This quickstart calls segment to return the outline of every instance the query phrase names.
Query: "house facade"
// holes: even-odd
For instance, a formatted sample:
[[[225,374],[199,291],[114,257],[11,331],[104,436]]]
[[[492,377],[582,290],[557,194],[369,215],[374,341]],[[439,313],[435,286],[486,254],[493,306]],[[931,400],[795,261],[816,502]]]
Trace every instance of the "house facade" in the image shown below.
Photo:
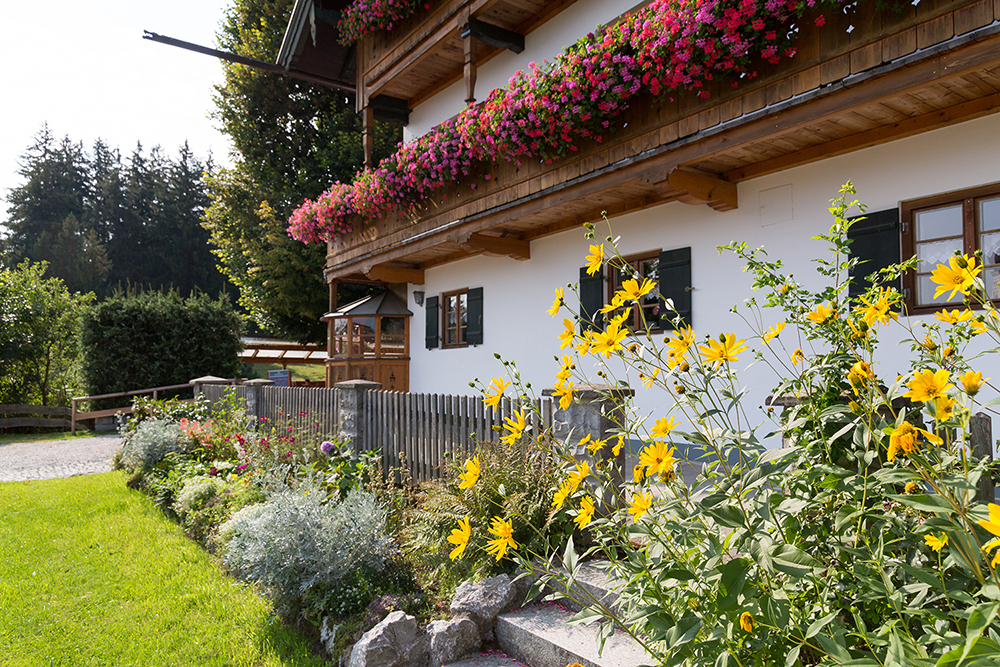
[[[638,271],[654,280],[697,334],[751,336],[737,306],[754,293],[738,259],[716,247],[736,241],[764,247],[805,285],[819,285],[812,260],[824,252],[824,244],[810,239],[830,228],[829,201],[846,181],[852,181],[870,214],[854,231],[857,254],[869,262],[862,274],[915,254],[929,261],[902,284],[912,324],[940,309],[927,273],[954,250],[984,252],[987,285],[1000,280],[1000,117],[1000,0],[920,1],[881,11],[871,1],[809,10],[795,22],[794,56],[756,59],[744,75],[712,77],[699,90],[679,89],[664,95],[639,92],[611,115],[600,138],[572,139],[574,150],[554,157],[483,161],[409,205],[367,219],[356,215],[348,232],[329,234],[326,278],[334,295],[337,281],[377,281],[404,295],[410,311],[408,391],[465,394],[473,377],[485,381],[504,370],[493,354],[515,361],[522,376],[537,390],[553,385],[564,315],[548,315],[554,289],[579,283],[582,304],[567,290],[567,304],[592,312],[610,298],[619,279],[612,269],[589,277],[583,269],[589,245],[583,225],[596,223],[598,234],[619,237],[619,249]],[[418,140],[536,63],[552,58],[599,26],[620,20],[643,7],[617,1],[439,0],[384,30],[360,38],[354,48],[357,108],[369,120],[388,108],[406,123],[404,140]],[[876,372],[885,377],[908,371],[909,350],[896,345],[904,330],[890,327],[883,336]],[[771,369],[746,357],[741,378],[758,405],[778,381]],[[670,401],[633,383],[641,413],[660,414]],[[298,40],[315,50],[322,47],[301,27],[285,36],[291,60]],[[788,350],[808,345],[787,328],[781,336]],[[295,8],[300,13],[322,5],[302,0]],[[646,313],[655,316],[661,304],[652,299]]]

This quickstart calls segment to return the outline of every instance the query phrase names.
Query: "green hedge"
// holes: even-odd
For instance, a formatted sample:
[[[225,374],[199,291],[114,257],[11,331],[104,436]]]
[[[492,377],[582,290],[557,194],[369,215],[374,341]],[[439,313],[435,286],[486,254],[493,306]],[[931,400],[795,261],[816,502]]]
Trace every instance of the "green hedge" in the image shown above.
[[[83,316],[80,335],[84,382],[91,395],[184,383],[196,377],[210,375],[233,377],[238,370],[243,322],[224,295],[217,300],[200,293],[183,300],[177,292],[148,291],[135,293],[120,293],[88,309]]]

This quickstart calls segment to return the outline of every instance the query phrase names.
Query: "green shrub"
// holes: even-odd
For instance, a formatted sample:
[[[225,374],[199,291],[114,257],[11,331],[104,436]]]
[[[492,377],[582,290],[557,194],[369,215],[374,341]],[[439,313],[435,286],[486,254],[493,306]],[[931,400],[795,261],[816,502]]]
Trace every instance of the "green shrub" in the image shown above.
[[[175,291],[119,293],[85,310],[81,326],[82,371],[88,392],[93,395],[186,383],[193,378],[208,375],[232,377],[239,367],[238,355],[241,350],[242,321],[224,295],[216,301],[201,293],[183,300]]]
[[[164,459],[167,454],[183,452],[185,448],[186,442],[177,423],[169,420],[153,420],[140,423],[133,433],[127,438],[123,444],[121,459],[126,468],[134,472],[145,472],[150,470]]]
[[[318,617],[327,593],[339,586],[348,584],[364,569],[381,570],[392,553],[392,541],[385,533],[385,513],[371,492],[355,489],[341,502],[327,502],[325,491],[316,485],[303,482],[295,489],[280,490],[261,504],[246,507],[235,514],[220,529],[224,563],[243,579],[259,584],[273,600],[276,612],[290,617],[300,614],[309,617]]]
[[[432,578],[448,587],[471,575],[482,577],[514,570],[510,560],[498,560],[480,551],[469,550],[470,556],[451,566],[449,554],[453,546],[445,541],[460,519],[468,516],[472,525],[488,525],[493,516],[507,516],[515,512],[526,519],[515,527],[513,537],[518,544],[524,544],[535,553],[545,552],[552,545],[564,544],[574,525],[564,515],[550,521],[551,488],[556,485],[559,471],[544,450],[530,440],[509,445],[498,442],[484,441],[473,452],[481,470],[478,480],[471,488],[460,489],[466,461],[454,461],[446,467],[444,480],[424,485],[408,518],[408,526],[403,532],[404,547],[411,556],[429,570]],[[447,571],[458,567],[458,577],[449,576]]]
[[[80,387],[77,337],[81,313],[93,300],[93,294],[71,294],[63,281],[57,278],[44,278],[47,268],[46,262],[32,264],[26,260],[14,268],[0,270],[0,390],[0,403],[19,403],[49,405],[69,405],[70,399]]]

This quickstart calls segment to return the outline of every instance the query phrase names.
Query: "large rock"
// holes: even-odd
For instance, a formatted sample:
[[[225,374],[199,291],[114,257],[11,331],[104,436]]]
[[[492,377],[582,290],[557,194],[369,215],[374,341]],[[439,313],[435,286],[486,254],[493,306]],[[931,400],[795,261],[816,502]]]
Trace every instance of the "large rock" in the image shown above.
[[[477,583],[465,582],[459,586],[451,603],[450,609],[453,616],[467,615],[474,620],[482,632],[488,632],[492,627],[498,614],[511,609],[516,601],[517,591],[507,575],[503,574],[490,578]]]
[[[481,645],[481,638],[477,624],[469,618],[464,616],[451,620],[440,620],[431,622],[427,627],[427,635],[429,639],[430,655],[430,667],[440,667],[454,662],[468,653],[478,650]]]
[[[428,655],[428,639],[425,633],[418,628],[414,618],[401,611],[394,611],[373,628],[364,634],[360,641],[355,645],[351,653],[349,667],[427,667]]]

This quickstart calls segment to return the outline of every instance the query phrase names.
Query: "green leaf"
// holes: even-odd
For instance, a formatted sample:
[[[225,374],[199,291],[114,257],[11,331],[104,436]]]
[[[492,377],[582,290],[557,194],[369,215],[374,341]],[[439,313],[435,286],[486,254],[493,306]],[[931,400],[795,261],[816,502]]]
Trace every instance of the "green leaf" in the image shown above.
[[[966,654],[966,646],[959,647],[948,652],[941,656],[934,667],[995,667],[1000,657],[1000,646],[992,640],[984,637],[977,637]]]
[[[723,566],[719,587],[720,594],[724,596],[717,604],[718,610],[724,611],[736,605],[745,585],[748,566],[744,559],[735,559],[730,561]]]
[[[874,477],[884,484],[901,484],[918,479],[917,474],[912,470],[908,468],[884,468],[874,473]]]
[[[982,638],[983,631],[990,624],[990,620],[995,617],[1000,606],[997,602],[980,605],[973,610],[967,623],[966,636],[966,642],[961,656],[963,660],[967,657],[978,639]]]
[[[590,608],[585,608],[575,614],[564,623],[567,625],[576,625],[589,624],[604,617],[600,612]]]
[[[816,620],[810,625],[806,631],[805,638],[807,639],[811,638],[820,632],[822,628],[829,624],[838,614],[837,612],[833,612]]]
[[[942,513],[951,514],[955,510],[949,502],[941,496],[937,495],[917,494],[909,495],[891,494],[887,494],[888,498],[896,500],[905,505],[921,511],[933,513]]]
[[[797,548],[787,544],[779,546],[770,553],[774,568],[791,576],[800,578],[807,575],[811,569],[822,567],[821,563],[811,556]]]
[[[889,649],[886,658],[885,667],[907,667],[905,650],[896,628],[893,628],[890,632],[890,638]]]
[[[572,535],[570,535],[567,541],[563,556],[563,564],[570,577],[575,579],[575,575],[578,568],[578,558],[576,553]]]
[[[845,647],[830,637],[821,634],[816,636],[817,641],[825,651],[835,657],[841,663],[851,660],[850,654]]]

